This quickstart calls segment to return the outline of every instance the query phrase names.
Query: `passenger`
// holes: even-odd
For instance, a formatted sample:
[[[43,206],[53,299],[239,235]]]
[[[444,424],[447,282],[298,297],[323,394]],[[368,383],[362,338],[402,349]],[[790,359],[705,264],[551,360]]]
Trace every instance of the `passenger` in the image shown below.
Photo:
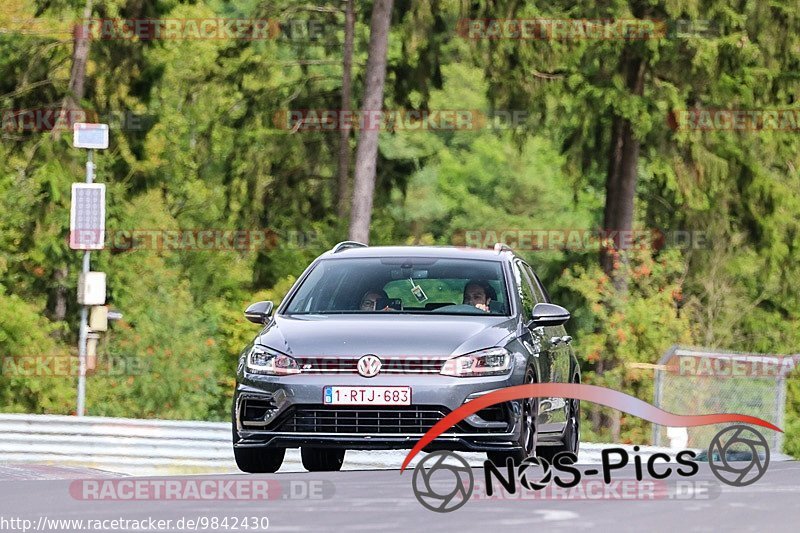
[[[465,285],[463,297],[463,304],[471,305],[486,312],[490,312],[489,304],[496,299],[496,292],[492,286],[487,282],[482,280],[471,280]]]
[[[385,291],[378,289],[371,289],[366,292],[361,299],[360,310],[365,311],[375,311],[379,301],[385,302],[385,306],[380,310],[389,310],[388,301],[388,296]]]

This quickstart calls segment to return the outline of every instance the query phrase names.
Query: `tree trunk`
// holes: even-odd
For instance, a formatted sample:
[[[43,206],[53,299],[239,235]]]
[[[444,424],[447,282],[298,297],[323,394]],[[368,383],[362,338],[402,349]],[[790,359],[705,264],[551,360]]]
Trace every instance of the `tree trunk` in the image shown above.
[[[61,321],[65,320],[67,312],[67,300],[69,293],[67,286],[66,286],[69,270],[67,266],[63,266],[55,269],[53,276],[55,283],[52,304],[52,310],[50,316],[53,321]],[[58,333],[57,337],[61,335]]]
[[[365,94],[362,110],[364,125],[360,131],[357,148],[354,178],[354,189],[350,221],[349,238],[364,243],[368,243],[374,192],[380,121],[376,116],[382,109],[383,93],[386,70],[388,38],[393,0],[376,0],[372,11],[369,48],[367,65]]]
[[[612,279],[616,291],[623,293],[627,291],[627,271],[622,267],[627,261],[627,254],[622,249],[623,243],[629,242],[623,235],[633,230],[633,222],[640,142],[635,138],[630,120],[615,114],[613,118],[606,187],[606,199],[604,213],[604,230],[607,236],[614,235],[613,242],[606,247],[601,248],[600,263],[605,273]],[[643,95],[645,62],[640,57],[630,57],[630,49],[625,49],[621,59],[621,67],[626,79],[626,88],[631,95]],[[618,442],[621,431],[621,419],[619,411],[614,410],[609,414],[604,414],[598,409],[592,409],[592,424],[610,428],[612,441]],[[614,346],[608,346],[607,355],[598,362],[596,368],[596,374],[599,378],[607,371],[614,369],[617,364]]]
[[[345,15],[345,32],[343,54],[343,73],[341,95],[342,100],[341,107],[342,117],[351,110],[352,86],[351,82],[353,49],[354,45],[354,29],[355,23],[354,4],[353,0],[346,0]],[[338,162],[337,204],[339,217],[344,219],[347,215],[350,196],[349,185],[349,173],[350,151],[349,143],[350,129],[342,126],[340,132],[340,138]]]
[[[58,115],[56,126],[53,131],[53,137],[58,138],[62,129],[72,129],[72,124],[66,121],[66,116],[71,121],[75,116],[70,112],[79,109],[79,104],[85,93],[85,86],[86,66],[88,58],[89,44],[88,25],[81,29],[75,27],[74,38],[74,44],[71,73],[68,91],[62,102],[61,111]],[[66,317],[68,292],[65,281],[69,273],[69,267],[65,265],[57,268],[54,272],[55,285],[52,312],[51,316],[54,321],[63,321]],[[83,15],[83,19],[87,25],[92,13],[93,0],[86,0]]]
[[[611,235],[612,228],[617,226],[616,214],[617,210],[613,203],[619,199],[619,168],[621,164],[623,147],[622,125],[623,120],[615,115],[612,122],[612,136],[609,151],[609,158],[606,181],[606,199],[604,211],[604,224],[602,230],[605,236]],[[615,251],[610,242],[601,249],[600,265],[608,276],[612,276],[615,256]]]
[[[628,119],[615,115],[613,119],[606,187],[606,199],[604,213],[604,229],[607,235],[614,235],[613,247],[602,247],[601,252],[600,263],[606,274],[613,278],[616,289],[624,291],[627,284],[626,276],[614,268],[617,260],[625,261],[625,254],[618,253],[624,241],[623,235],[632,230],[633,222],[640,142],[634,136],[632,125]],[[631,94],[639,95],[643,93],[644,72],[645,62],[639,58],[627,59],[623,58],[623,68],[626,73],[626,87]]]
[[[79,105],[85,94],[85,86],[86,68],[90,46],[89,37],[89,22],[92,12],[93,0],[86,0],[83,15],[83,20],[85,25],[81,28],[76,27],[74,33],[74,46],[72,58],[72,65],[68,92],[63,101],[62,106],[62,110],[75,110],[79,108]]]

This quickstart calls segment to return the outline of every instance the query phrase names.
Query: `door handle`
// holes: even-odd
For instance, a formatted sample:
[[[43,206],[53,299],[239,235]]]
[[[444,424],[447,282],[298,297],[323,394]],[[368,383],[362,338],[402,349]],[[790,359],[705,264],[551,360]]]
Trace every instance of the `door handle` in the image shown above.
[[[564,338],[560,337],[554,336],[556,337],[551,337],[550,340],[551,344],[555,346],[561,343],[563,339]]]
[[[561,341],[565,343],[566,344],[570,344],[572,340],[572,337],[568,335],[561,337]]]

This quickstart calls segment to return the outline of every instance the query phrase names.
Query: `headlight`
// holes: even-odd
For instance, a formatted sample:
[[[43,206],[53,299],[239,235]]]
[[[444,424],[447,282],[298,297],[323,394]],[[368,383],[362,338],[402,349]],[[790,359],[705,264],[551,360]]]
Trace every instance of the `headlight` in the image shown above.
[[[247,353],[246,364],[247,370],[253,373],[271,375],[284,375],[299,374],[301,371],[296,360],[291,357],[270,349],[263,346],[255,346]]]
[[[512,360],[511,354],[504,348],[490,348],[450,359],[446,361],[440,373],[446,375],[459,377],[482,376],[504,374],[511,368]]]

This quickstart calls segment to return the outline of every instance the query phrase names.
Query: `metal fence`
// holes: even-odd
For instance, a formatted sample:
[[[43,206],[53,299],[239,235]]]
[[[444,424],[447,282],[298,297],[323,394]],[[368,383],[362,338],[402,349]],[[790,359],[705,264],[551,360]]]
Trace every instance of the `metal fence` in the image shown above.
[[[53,463],[97,468],[132,474],[152,473],[158,470],[167,473],[219,472],[236,470],[232,455],[230,423],[130,419],[97,417],[81,417],[52,415],[0,414],[0,462]]]
[[[86,416],[82,417],[55,415],[0,414],[0,465],[38,464],[92,468],[130,475],[160,475],[239,472],[233,458],[231,424],[227,422],[145,420]],[[408,450],[366,451],[349,449],[345,461],[346,469],[376,469],[399,468]],[[299,450],[287,450],[281,472],[303,471]],[[485,454],[463,454],[475,465],[482,464]],[[601,453],[597,450],[592,453],[597,456]]]
[[[737,413],[755,416],[771,422],[779,427],[783,427],[786,397],[786,375],[793,369],[798,357],[761,354],[728,352],[703,348],[691,348],[674,346],[666,352],[657,365],[655,375],[655,406],[677,414]],[[723,426],[715,425],[687,428],[689,448],[706,448],[713,437]],[[770,442],[771,449],[779,453],[782,443],[782,433],[759,428]],[[654,424],[653,429],[653,443],[657,446],[665,442],[666,428]]]

